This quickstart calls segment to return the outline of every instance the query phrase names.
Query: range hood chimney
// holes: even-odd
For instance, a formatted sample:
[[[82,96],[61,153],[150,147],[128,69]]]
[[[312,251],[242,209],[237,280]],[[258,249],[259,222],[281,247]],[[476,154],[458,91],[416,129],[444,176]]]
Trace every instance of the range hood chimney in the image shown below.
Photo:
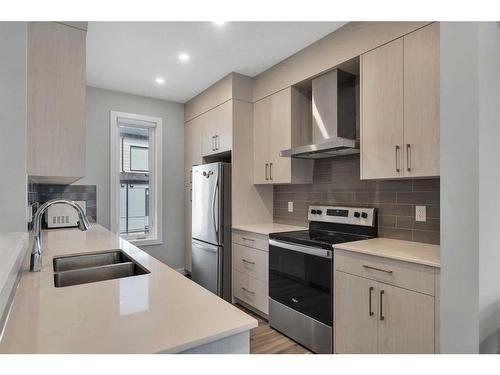
[[[312,80],[312,143],[305,145],[281,151],[279,156],[286,157],[309,159],[317,159],[359,153],[356,140],[356,76],[341,70],[336,69]]]

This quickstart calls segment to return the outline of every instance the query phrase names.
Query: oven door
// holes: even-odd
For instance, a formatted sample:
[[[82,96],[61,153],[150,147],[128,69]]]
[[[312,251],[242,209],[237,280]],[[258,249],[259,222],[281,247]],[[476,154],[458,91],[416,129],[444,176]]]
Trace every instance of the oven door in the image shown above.
[[[272,299],[327,325],[332,326],[332,289],[333,285],[332,280],[333,264],[332,251],[284,242],[269,239],[269,295]]]

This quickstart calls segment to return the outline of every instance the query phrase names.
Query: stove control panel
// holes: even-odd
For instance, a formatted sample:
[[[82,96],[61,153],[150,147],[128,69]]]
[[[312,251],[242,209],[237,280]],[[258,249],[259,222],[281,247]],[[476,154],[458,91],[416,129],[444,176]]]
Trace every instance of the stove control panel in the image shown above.
[[[375,226],[375,220],[376,210],[373,208],[349,207],[325,206],[310,206],[308,213],[308,221],[315,221],[348,224],[368,226]]]

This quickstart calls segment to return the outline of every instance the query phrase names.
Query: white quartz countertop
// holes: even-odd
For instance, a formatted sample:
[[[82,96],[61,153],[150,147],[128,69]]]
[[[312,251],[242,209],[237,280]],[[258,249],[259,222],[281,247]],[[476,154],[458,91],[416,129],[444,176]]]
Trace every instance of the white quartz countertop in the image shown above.
[[[276,223],[264,223],[260,224],[237,225],[232,227],[233,230],[239,230],[254,233],[265,235],[269,235],[271,233],[287,232],[294,231],[307,230],[307,227],[296,226]]]
[[[13,233],[0,233],[0,332],[1,330],[2,317],[5,311],[10,305],[10,297],[17,280],[23,261],[28,251],[29,239],[28,233],[18,232]]]
[[[436,267],[440,267],[440,247],[437,245],[383,238],[378,237],[373,239],[343,243],[334,246],[335,249],[350,251],[410,262]]]
[[[23,272],[3,337],[0,342],[0,353],[135,353],[180,352],[246,331],[257,326],[256,320],[131,244],[98,225],[94,225],[90,231],[82,232],[77,229],[64,229],[43,231],[43,264],[41,272]],[[148,270],[150,274],[59,288],[54,287],[52,258],[57,255],[92,252],[112,249],[121,249]]]

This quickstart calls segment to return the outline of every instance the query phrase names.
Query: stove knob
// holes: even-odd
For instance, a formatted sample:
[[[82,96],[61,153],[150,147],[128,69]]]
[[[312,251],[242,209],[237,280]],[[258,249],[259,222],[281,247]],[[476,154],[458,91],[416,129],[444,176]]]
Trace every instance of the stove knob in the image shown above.
[[[317,214],[320,215],[322,214],[322,210],[317,210]]]
[[[366,219],[368,216],[369,215],[365,212],[362,212],[361,215],[361,217]]]
[[[315,214],[318,212],[314,209],[312,209],[311,212],[311,214]]]
[[[360,213],[358,212],[354,212],[354,216],[355,218],[359,218],[360,217]]]

